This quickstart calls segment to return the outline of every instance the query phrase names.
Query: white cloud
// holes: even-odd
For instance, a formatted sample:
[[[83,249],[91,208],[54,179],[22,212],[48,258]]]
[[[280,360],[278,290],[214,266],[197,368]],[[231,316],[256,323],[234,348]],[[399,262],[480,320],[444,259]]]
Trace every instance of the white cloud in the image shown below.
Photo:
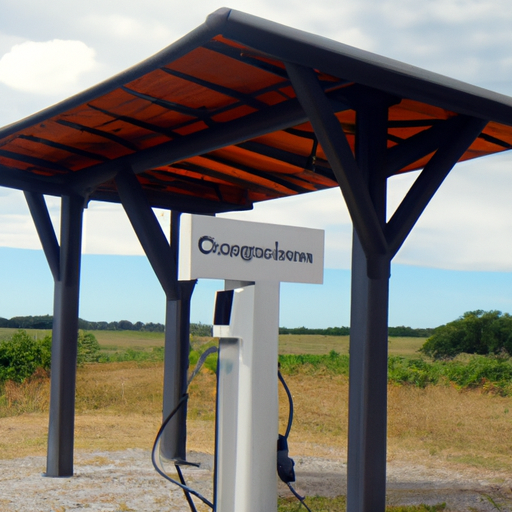
[[[165,24],[155,19],[149,20],[144,20],[119,14],[100,15],[95,13],[84,17],[81,21],[84,27],[88,27],[89,30],[93,29],[96,33],[100,32],[113,39],[117,40],[133,42],[135,40],[146,40],[151,39],[160,41],[162,44],[166,45],[171,43],[172,32]]]
[[[512,272],[512,204],[509,197],[512,184],[512,174],[510,170],[512,162],[512,154],[507,153],[457,165],[447,178],[428,206],[394,260],[398,263],[429,267],[460,270],[501,271]]]
[[[84,224],[83,253],[88,254],[135,255],[144,255],[144,252],[122,206],[118,204],[98,202],[91,202],[84,213]],[[168,239],[170,227],[169,211],[155,209],[155,215],[161,226],[164,234]]]
[[[95,56],[95,51],[80,41],[67,41],[55,39],[51,41],[43,42],[28,41],[13,46],[9,52],[3,55],[0,61],[0,82],[12,88],[33,94],[52,95],[67,93],[74,90],[78,83],[81,75],[94,69],[96,65]]]

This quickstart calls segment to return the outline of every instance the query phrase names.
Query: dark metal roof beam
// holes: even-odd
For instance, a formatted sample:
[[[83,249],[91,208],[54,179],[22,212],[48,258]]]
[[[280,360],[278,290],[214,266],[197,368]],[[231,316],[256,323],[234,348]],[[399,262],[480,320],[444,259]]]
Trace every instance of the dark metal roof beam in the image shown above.
[[[32,217],[48,263],[55,281],[60,281],[60,248],[44,197],[42,194],[27,191],[23,191]]]
[[[94,160],[101,162],[108,161],[107,157],[71,146],[59,143],[48,139],[22,134],[21,133],[18,137],[25,140],[51,147],[84,157],[89,159]]]
[[[280,77],[287,79],[288,77],[284,69],[254,57],[249,54],[246,50],[230,46],[220,41],[210,41],[202,46],[205,48],[229,57],[267,72]]]
[[[137,151],[138,150],[137,146],[126,140],[114,134],[93,128],[77,123],[71,122],[63,119],[59,119],[55,122],[62,125],[82,132],[86,132],[105,139],[109,140],[127,148],[133,151]]]
[[[172,130],[149,123],[133,118],[128,116],[118,115],[107,110],[97,107],[92,104],[88,104],[88,107],[92,109],[100,112],[116,120],[142,128],[155,133],[159,133],[171,139],[181,137],[181,135],[176,132]]]
[[[212,128],[206,129],[178,140],[172,141],[131,154],[103,164],[99,164],[76,172],[71,175],[69,184],[77,190],[90,187],[94,187],[114,177],[120,168],[131,166],[136,174],[155,168],[171,164],[175,162],[235,144],[307,121],[307,118],[297,99],[284,102],[233,121],[219,124]]]
[[[176,194],[154,190],[146,190],[145,195],[152,207],[160,208],[179,211],[185,213],[210,214],[220,213],[232,211],[241,211],[253,209],[252,203],[240,204],[235,204],[224,202],[213,201],[184,194]],[[115,203],[120,203],[120,198],[116,191],[110,190],[97,190],[90,195],[90,200]]]
[[[125,169],[119,172],[115,179],[120,199],[138,238],[159,280],[168,300],[179,300],[179,288],[177,280],[177,262],[166,238],[137,178],[130,169]]]
[[[0,150],[0,156],[13,160],[26,163],[38,167],[42,167],[57,172],[64,173],[68,173],[71,171],[63,166],[59,164],[46,160],[28,155],[18,153],[10,151],[4,150]]]
[[[322,89],[313,70],[286,62],[286,68],[295,90],[298,98],[307,114],[319,141],[327,157],[342,191],[355,228],[366,254],[386,254],[388,249],[386,240],[369,193],[340,123],[335,116],[330,103]]]
[[[283,150],[260,143],[251,141],[250,141],[236,145],[241,148],[248,151],[260,154],[273,159],[305,170],[309,170],[335,180],[335,178],[330,167],[319,165],[317,159],[314,166],[314,170],[309,167],[310,161],[310,157],[302,156],[295,153]]]
[[[186,179],[166,180],[157,176],[159,175],[153,171],[154,172],[147,172],[143,174],[144,178],[154,185],[153,189],[166,189],[170,188],[182,191],[187,194],[191,193],[192,194],[199,193],[201,188],[206,189],[211,189],[208,191],[215,193],[220,201],[224,201],[218,185],[213,183],[199,183],[191,184],[192,180],[188,180],[187,177],[182,177]],[[151,188],[146,186],[145,188]]]
[[[512,145],[511,144],[507,142],[487,134],[481,133],[479,136],[479,138],[496,145],[504,149],[512,149]]]
[[[453,167],[485,127],[487,122],[481,119],[458,116],[457,121],[450,136],[444,142],[437,152],[432,157],[416,180],[388,223],[386,230],[386,235],[389,242],[390,252],[393,257],[399,249],[431,199]]]
[[[159,98],[133,90],[125,86],[121,87],[121,89],[129,94],[159,106],[168,110],[181,113],[181,114],[205,121],[205,122],[210,120],[211,116],[218,112],[214,111],[210,111],[205,108],[193,108],[180,104]]]
[[[309,189],[305,189],[289,182],[276,174],[257,170],[252,167],[242,164],[234,162],[226,158],[224,158],[211,154],[206,154],[203,158],[234,168],[270,181],[287,188],[292,192],[301,193],[309,191]],[[250,182],[243,180],[247,186]]]
[[[188,162],[176,163],[174,167],[181,169],[200,173],[210,177],[215,178],[236,186],[243,190],[247,190],[250,184],[251,189],[257,192],[268,195],[269,193],[274,194],[278,194],[276,190],[260,185],[255,185],[243,179],[227,175],[221,172],[215,171],[211,169]]]
[[[6,166],[0,164],[0,186],[21,190],[25,190],[54,196],[60,196],[68,194],[70,191],[67,187],[55,182],[52,177],[42,176],[27,171],[16,169]]]
[[[258,110],[267,107],[268,105],[254,97],[254,96],[264,93],[261,91],[257,91],[252,95],[241,93],[232,89],[183,73],[166,67],[162,67],[161,70],[171,75],[201,86],[222,94],[226,96],[234,98]]]

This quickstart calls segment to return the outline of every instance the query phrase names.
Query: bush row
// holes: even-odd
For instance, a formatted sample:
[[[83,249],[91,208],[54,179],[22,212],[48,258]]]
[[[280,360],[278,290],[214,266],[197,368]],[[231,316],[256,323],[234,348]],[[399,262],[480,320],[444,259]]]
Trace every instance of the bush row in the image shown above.
[[[388,381],[397,384],[407,384],[423,388],[428,385],[445,384],[451,384],[460,389],[481,388],[485,391],[505,396],[512,395],[512,360],[506,357],[480,356],[476,355],[459,360],[441,361],[430,362],[423,359],[410,359],[398,356],[389,356],[388,361]],[[327,355],[280,355],[279,360],[282,373],[289,374],[320,374],[343,375],[348,376],[349,370],[349,357],[332,351]]]

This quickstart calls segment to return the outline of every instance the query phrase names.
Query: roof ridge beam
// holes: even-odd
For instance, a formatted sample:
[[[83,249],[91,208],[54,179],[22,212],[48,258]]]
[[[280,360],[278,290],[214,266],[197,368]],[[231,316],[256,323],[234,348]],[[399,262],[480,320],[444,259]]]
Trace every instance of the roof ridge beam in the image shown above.
[[[386,238],[370,195],[341,125],[335,115],[330,103],[321,86],[313,69],[286,62],[286,69],[297,96],[313,127],[319,141],[327,157],[341,189],[355,228],[366,254],[386,254],[388,250]]]

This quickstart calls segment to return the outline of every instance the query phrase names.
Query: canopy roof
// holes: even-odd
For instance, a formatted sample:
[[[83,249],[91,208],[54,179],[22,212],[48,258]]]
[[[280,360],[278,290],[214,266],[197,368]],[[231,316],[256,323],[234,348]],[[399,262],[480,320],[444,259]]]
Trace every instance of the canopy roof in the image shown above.
[[[353,150],[357,105],[384,93],[389,97],[387,176],[422,168],[440,143],[406,158],[398,146],[414,147],[414,142],[450,118],[460,114],[491,121],[460,159],[470,159],[512,148],[512,99],[316,36],[229,9],[220,9],[209,16],[204,24],[180,40],[140,64],[74,97],[0,130],[0,185],[54,195],[80,193],[97,200],[119,201],[114,177],[123,168],[133,168],[152,206],[195,212],[216,212],[251,208],[253,203],[338,186],[336,178],[291,85],[284,65],[288,62],[314,69]],[[449,130],[439,131],[437,137],[449,137]]]

